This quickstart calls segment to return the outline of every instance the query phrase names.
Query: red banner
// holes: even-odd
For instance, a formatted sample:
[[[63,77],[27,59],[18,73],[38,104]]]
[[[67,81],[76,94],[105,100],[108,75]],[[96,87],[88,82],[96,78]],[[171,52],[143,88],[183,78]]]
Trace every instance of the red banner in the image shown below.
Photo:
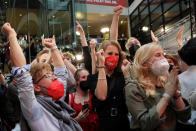
[[[114,6],[121,5],[125,7],[127,7],[127,0],[77,0],[75,1],[81,2],[85,2],[87,4],[99,5],[110,6]]]

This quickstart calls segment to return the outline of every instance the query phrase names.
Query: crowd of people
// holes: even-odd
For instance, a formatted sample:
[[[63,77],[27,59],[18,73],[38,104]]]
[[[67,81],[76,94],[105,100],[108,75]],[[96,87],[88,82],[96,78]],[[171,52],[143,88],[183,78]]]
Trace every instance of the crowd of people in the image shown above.
[[[164,52],[158,40],[151,30],[152,43],[142,44],[135,37],[130,37],[125,46],[127,50],[126,53],[122,51],[121,47],[117,40],[118,38],[118,25],[119,17],[124,8],[121,5],[114,8],[110,34],[110,40],[103,41],[100,48],[96,51],[96,40],[90,40],[88,46],[82,26],[76,20],[77,29],[80,33],[80,38],[83,52],[85,68],[78,68],[72,63],[73,59],[73,54],[59,51],[55,41],[55,37],[49,38],[42,37],[43,50],[39,52],[34,60],[28,65],[24,53],[18,41],[16,32],[9,23],[5,23],[2,27],[1,32],[9,39],[9,49],[12,68],[11,73],[13,78],[8,82],[6,82],[2,71],[0,73],[0,131],[11,131],[19,123],[21,131],[83,131],[157,131],[196,130],[196,76],[196,61],[193,56],[196,54],[196,38],[190,39],[184,46],[182,41],[183,31],[183,26],[176,37],[177,43],[179,45],[178,56],[173,56]]]

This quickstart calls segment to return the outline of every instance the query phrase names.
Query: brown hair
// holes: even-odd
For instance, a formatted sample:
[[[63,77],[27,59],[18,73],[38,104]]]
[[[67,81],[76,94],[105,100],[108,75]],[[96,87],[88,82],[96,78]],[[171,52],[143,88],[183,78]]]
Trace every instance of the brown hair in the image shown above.
[[[165,57],[167,59],[171,59],[173,61],[174,65],[179,67],[179,64],[176,58],[173,56],[169,54],[166,54]]]
[[[83,70],[89,72],[85,69],[77,69],[77,70],[74,75],[74,77],[76,81],[77,82],[80,78],[80,72],[83,71]]]
[[[104,52],[108,46],[111,45],[112,45],[118,48],[119,54],[119,61],[116,69],[114,69],[118,72],[122,72],[121,69],[122,63],[125,58],[125,55],[122,50],[120,44],[116,41],[109,40],[105,40],[102,44],[100,48],[101,50],[102,48]]]
[[[49,64],[45,63],[34,63],[36,64],[32,64],[30,69],[30,73],[32,77],[33,81],[33,83],[38,79],[36,78],[41,77],[42,73],[42,72],[44,69],[50,71],[52,71],[51,66]]]
[[[39,60],[40,56],[46,53],[47,54],[49,54],[49,50],[45,50],[47,49],[41,51],[37,54],[36,59],[39,64]]]

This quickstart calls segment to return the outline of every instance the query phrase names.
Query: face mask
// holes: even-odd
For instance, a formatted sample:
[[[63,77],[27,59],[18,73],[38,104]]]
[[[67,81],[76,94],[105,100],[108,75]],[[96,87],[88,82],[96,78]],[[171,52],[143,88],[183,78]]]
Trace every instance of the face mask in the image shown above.
[[[48,95],[52,97],[53,100],[57,100],[61,98],[64,94],[64,86],[60,81],[56,80],[55,80],[49,85],[48,90]]]
[[[165,76],[167,73],[169,69],[169,65],[168,61],[164,58],[160,60],[153,63],[151,69],[152,67],[152,71],[155,75],[160,76]]]
[[[106,68],[110,71],[114,70],[117,66],[119,60],[118,56],[109,56],[105,58],[105,64]]]
[[[141,47],[138,45],[134,44],[133,43],[129,49],[129,52],[131,57],[134,58],[136,51]]]
[[[89,89],[88,84],[88,82],[86,81],[81,81],[80,83],[80,87],[83,91],[87,91]]]

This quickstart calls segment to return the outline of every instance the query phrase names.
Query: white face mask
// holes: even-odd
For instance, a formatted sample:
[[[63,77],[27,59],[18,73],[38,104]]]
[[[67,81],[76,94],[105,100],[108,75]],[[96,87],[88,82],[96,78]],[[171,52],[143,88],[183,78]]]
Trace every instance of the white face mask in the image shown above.
[[[151,67],[153,73],[157,76],[165,76],[168,72],[169,68],[169,64],[167,60],[164,58],[160,60],[153,63]]]

